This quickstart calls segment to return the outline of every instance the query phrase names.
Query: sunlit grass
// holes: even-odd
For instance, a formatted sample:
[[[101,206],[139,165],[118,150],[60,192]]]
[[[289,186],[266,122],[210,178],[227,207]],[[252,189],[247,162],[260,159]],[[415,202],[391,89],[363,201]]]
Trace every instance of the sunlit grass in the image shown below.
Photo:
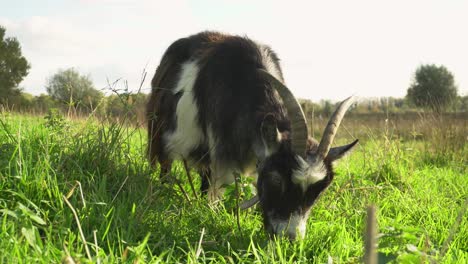
[[[234,187],[228,187],[224,203],[210,207],[204,199],[196,199],[192,193],[182,166],[174,166],[173,173],[184,185],[191,201],[186,200],[176,184],[161,184],[145,159],[146,133],[144,129],[121,125],[117,122],[101,123],[92,119],[71,121],[54,116],[47,118],[0,113],[0,262],[46,263],[63,261],[69,256],[76,261],[109,263],[122,262],[203,263],[210,262],[233,263],[312,263],[359,263],[363,255],[363,235],[366,205],[374,204],[378,207],[379,243],[378,248],[381,260],[407,262],[433,261],[451,263],[468,263],[468,235],[466,214],[457,220],[468,199],[468,173],[466,163],[468,157],[466,122],[445,122],[417,120],[414,127],[395,125],[392,119],[375,124],[368,122],[361,126],[351,119],[346,120],[338,138],[339,143],[347,142],[349,138],[358,136],[361,141],[357,150],[337,166],[337,175],[334,182],[315,205],[308,223],[307,237],[300,242],[270,241],[262,229],[262,221],[259,211],[254,209],[240,214],[240,230],[236,223]],[[81,237],[77,222],[65,200],[64,195],[76,211],[86,244]],[[196,188],[201,183],[196,179]],[[90,257],[86,252],[88,246]]]

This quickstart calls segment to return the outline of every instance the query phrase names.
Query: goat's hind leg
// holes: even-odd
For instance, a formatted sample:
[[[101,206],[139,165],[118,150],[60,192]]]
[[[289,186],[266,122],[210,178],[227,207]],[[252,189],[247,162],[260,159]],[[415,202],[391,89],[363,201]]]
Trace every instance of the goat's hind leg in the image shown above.
[[[211,178],[210,180],[211,174],[211,170],[208,168],[203,168],[198,170],[199,174],[200,174],[201,182],[200,191],[201,189],[202,196],[206,196],[208,192],[209,186],[210,188],[210,184]]]
[[[160,172],[159,177],[161,182],[164,183],[168,183],[171,171],[173,161],[171,160],[159,160],[160,168]]]

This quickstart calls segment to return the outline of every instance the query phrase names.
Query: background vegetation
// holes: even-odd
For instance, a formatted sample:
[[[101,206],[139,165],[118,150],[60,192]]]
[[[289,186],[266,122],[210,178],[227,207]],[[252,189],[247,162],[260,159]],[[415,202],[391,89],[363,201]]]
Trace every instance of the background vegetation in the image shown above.
[[[363,254],[363,237],[365,209],[368,204],[375,204],[378,208],[379,242],[378,247],[381,261],[464,263],[468,260],[468,236],[466,210],[468,195],[468,174],[466,163],[468,152],[466,141],[467,118],[449,114],[443,118],[431,115],[407,116],[394,116],[367,119],[347,117],[342,125],[337,144],[359,137],[359,148],[337,167],[338,175],[332,185],[315,205],[308,223],[307,238],[294,244],[284,241],[269,241],[263,230],[259,210],[241,212],[238,229],[235,211],[235,188],[230,186],[223,202],[211,208],[203,198],[196,198],[189,186],[183,167],[179,163],[172,171],[174,182],[162,185],[157,178],[158,172],[150,169],[144,155],[146,139],[145,130],[116,121],[103,122],[92,118],[70,120],[55,112],[42,117],[2,112],[0,116],[0,215],[2,221],[0,236],[0,262],[56,262],[60,261],[101,262],[137,262],[192,263],[218,262],[239,263],[340,262],[359,263]],[[316,136],[320,134],[325,122],[316,117],[312,128]],[[248,180],[244,179],[241,196],[246,198],[252,194]],[[186,199],[176,182],[181,182],[190,201]],[[197,190],[200,183],[197,178],[195,183]]]

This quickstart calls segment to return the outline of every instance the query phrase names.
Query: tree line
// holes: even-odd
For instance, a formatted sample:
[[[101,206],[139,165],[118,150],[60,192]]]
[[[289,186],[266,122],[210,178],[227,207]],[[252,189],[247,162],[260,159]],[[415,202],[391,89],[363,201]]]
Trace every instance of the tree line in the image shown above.
[[[0,26],[0,108],[16,111],[37,114],[44,114],[52,109],[56,109],[67,115],[80,116],[87,116],[92,114],[98,117],[126,118],[133,120],[144,120],[145,107],[147,95],[143,93],[132,93],[127,90],[121,92],[108,88],[108,94],[96,89],[89,76],[83,75],[73,68],[59,70],[47,80],[46,89],[47,93],[36,96],[23,92],[19,85],[27,75],[31,67],[26,58],[22,55],[20,43],[13,37],[6,37],[6,29]],[[367,113],[412,111],[418,109],[426,109],[438,113],[447,112],[468,111],[468,96],[459,96],[458,91],[453,74],[444,65],[422,65],[416,69],[414,77],[407,90],[406,98],[395,98],[391,97],[364,99],[353,106],[349,113]],[[328,100],[323,100],[319,102],[313,102],[309,100],[300,100],[306,115],[328,116],[335,108],[335,104]]]

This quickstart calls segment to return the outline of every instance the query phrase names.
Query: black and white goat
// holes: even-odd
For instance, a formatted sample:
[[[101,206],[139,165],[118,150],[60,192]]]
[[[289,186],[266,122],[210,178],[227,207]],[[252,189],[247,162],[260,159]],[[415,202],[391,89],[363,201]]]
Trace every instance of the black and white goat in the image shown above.
[[[169,172],[173,160],[185,159],[199,170],[202,177],[202,191],[207,193],[210,200],[219,199],[223,185],[233,183],[236,172],[257,177],[258,195],[243,205],[247,207],[258,201],[262,209],[265,228],[271,234],[287,235],[291,240],[304,235],[310,209],[317,197],[328,187],[334,176],[332,164],[355,146],[357,140],[348,145],[331,148],[334,137],[343,116],[352,102],[351,97],[342,102],[329,121],[320,143],[309,137],[306,120],[300,105],[289,89],[285,86],[277,55],[267,46],[255,42],[245,37],[227,35],[215,32],[204,32],[175,41],[166,51],[152,81],[152,91],[148,105],[149,157],[153,166],[160,162],[162,176]]]

